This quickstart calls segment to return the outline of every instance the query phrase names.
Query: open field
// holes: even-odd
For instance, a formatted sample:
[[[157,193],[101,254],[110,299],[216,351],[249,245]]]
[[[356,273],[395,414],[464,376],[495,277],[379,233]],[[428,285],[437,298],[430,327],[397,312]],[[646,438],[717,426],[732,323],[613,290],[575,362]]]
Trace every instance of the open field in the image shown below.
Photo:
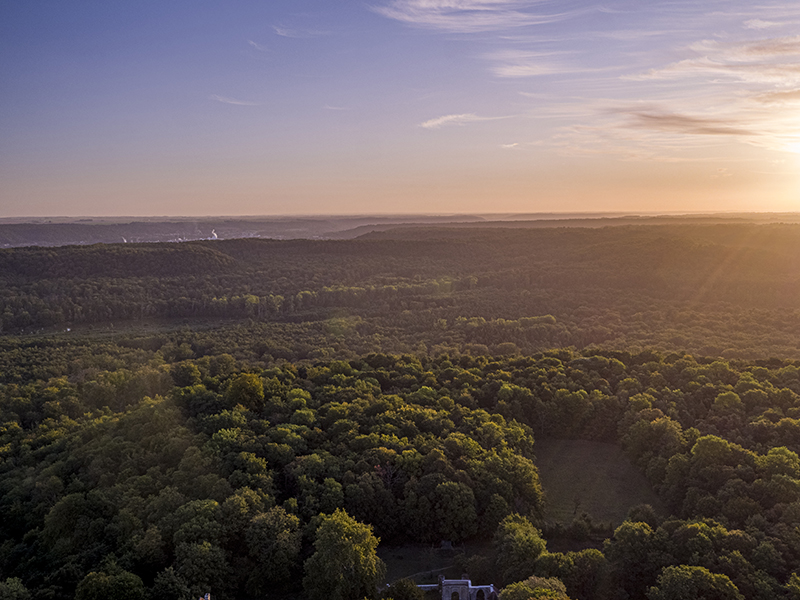
[[[469,557],[478,554],[486,554],[489,550],[490,539],[481,543],[475,542],[455,545],[453,550],[441,550],[430,545],[422,544],[407,544],[400,546],[379,546],[378,555],[386,563],[387,569],[386,582],[392,582],[402,578],[411,578],[419,584],[436,583],[440,574],[448,578],[459,578],[462,574],[456,566],[456,557],[462,553]]]
[[[546,498],[546,519],[568,524],[582,512],[588,513],[595,522],[612,522],[615,527],[624,520],[630,507],[640,504],[650,504],[658,512],[664,515],[665,509],[646,479],[627,458],[617,445],[581,440],[555,439],[541,439],[536,442],[536,461]]]
[[[568,439],[543,439],[536,442],[536,462],[546,497],[546,520],[567,525],[582,512],[588,513],[595,523],[611,522],[615,528],[624,520],[630,507],[640,504],[650,504],[657,512],[665,514],[665,509],[645,478],[628,459],[620,448],[614,444]],[[409,577],[420,583],[435,583],[439,574],[458,578],[461,574],[455,566],[457,554],[464,553],[468,556],[487,553],[491,539],[482,542],[459,545],[452,551],[439,550],[432,545],[410,544],[399,546],[380,546],[378,553],[387,566],[387,582]],[[555,539],[547,548],[564,551],[596,546],[590,542],[572,542]]]

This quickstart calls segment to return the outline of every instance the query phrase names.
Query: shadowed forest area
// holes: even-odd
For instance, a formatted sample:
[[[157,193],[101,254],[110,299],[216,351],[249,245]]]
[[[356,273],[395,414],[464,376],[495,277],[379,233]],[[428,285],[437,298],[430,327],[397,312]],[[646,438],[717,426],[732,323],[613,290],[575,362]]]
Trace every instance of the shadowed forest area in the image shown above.
[[[0,249],[0,591],[8,597],[43,599],[144,598],[185,600],[209,592],[218,599],[375,597],[386,570],[374,551],[414,565],[389,571],[410,574],[447,567],[503,589],[500,599],[559,598],[594,600],[705,598],[800,599],[800,224],[683,224],[597,228],[401,227],[340,241],[215,240],[194,242]],[[414,598],[415,589],[390,581],[383,598]],[[443,540],[454,543],[452,559],[426,558]]]

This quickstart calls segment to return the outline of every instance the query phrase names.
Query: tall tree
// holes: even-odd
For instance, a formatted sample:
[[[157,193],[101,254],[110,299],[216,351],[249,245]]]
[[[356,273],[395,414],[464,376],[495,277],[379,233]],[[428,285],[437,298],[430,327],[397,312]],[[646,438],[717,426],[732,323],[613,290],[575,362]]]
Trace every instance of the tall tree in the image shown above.
[[[363,598],[376,598],[377,587],[385,575],[385,565],[378,557],[376,551],[379,541],[373,534],[371,526],[360,523],[352,518],[343,510],[337,509],[333,514],[323,517],[317,532],[315,543],[315,552],[305,563],[304,589],[310,600],[355,600]]]
[[[281,507],[273,507],[268,511],[255,516],[247,529],[245,538],[250,555],[254,560],[257,566],[248,579],[248,590],[256,596],[265,595],[271,586],[282,583],[288,579],[300,553],[301,541],[300,521],[295,515],[289,514]]]
[[[513,514],[506,517],[498,526],[494,538],[493,543],[496,554],[496,562],[504,583],[510,583],[520,581],[534,574],[536,559],[545,551],[546,543],[541,537],[540,531],[525,517],[517,514]]]

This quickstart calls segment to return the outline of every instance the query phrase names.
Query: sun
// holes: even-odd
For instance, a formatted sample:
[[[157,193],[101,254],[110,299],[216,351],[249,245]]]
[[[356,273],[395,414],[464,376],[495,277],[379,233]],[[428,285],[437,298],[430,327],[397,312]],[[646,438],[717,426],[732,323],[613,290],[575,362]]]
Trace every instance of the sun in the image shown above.
[[[800,134],[792,134],[785,137],[784,148],[788,151],[796,154],[800,154]]]

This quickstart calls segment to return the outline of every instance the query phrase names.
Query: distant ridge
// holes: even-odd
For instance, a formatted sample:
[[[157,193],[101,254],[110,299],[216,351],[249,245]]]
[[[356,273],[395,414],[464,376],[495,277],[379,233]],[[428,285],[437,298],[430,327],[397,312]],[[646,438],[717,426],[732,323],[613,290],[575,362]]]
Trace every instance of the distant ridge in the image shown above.
[[[800,213],[650,214],[636,215],[621,213],[528,213],[524,214],[426,215],[379,215],[268,217],[141,217],[135,218],[109,217],[6,218],[0,220],[0,247],[85,245],[101,243],[143,243],[246,238],[285,239],[348,239],[381,234],[392,237],[386,232],[420,228],[543,228],[574,227],[591,228],[632,225],[758,223],[800,223]]]
[[[329,235],[330,239],[376,238],[383,239],[394,237],[408,239],[413,230],[430,231],[436,229],[484,229],[497,228],[520,229],[577,227],[578,228],[598,228],[618,226],[647,225],[682,225],[699,224],[704,225],[727,224],[737,224],[800,223],[800,213],[771,214],[744,213],[740,214],[702,215],[612,216],[585,217],[521,220],[498,220],[475,222],[418,223],[367,225]]]
[[[402,224],[408,221],[408,216],[354,216],[350,217],[263,217],[241,218],[222,217],[142,219],[94,218],[67,219],[63,218],[45,219],[0,219],[0,247],[84,245],[99,243],[134,243],[175,242],[211,239],[267,238],[272,239],[329,239],[342,231],[376,223],[384,225]],[[443,216],[421,216],[412,218],[416,224],[430,224],[466,222],[479,223],[483,217],[467,215],[447,215]]]

